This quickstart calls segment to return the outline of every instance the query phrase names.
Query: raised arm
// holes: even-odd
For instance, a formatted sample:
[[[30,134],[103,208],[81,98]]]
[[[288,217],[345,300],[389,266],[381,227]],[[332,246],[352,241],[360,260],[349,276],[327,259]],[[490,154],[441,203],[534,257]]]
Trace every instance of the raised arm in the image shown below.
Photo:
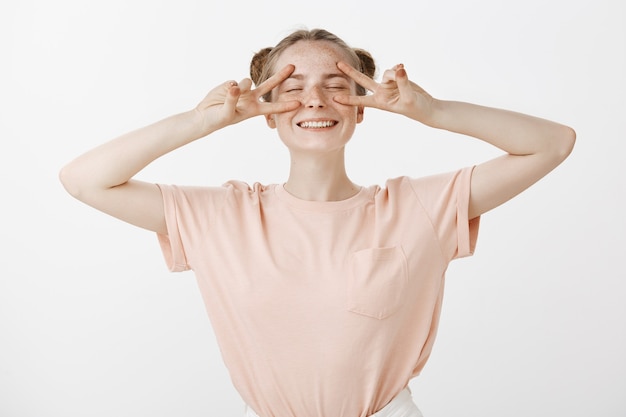
[[[434,108],[431,126],[471,136],[487,142],[505,151],[504,155],[477,165],[474,169],[471,182],[471,192],[469,208],[470,219],[476,217],[507,201],[523,191],[554,169],[570,154],[575,142],[575,132],[569,127],[547,120],[514,112],[459,102],[437,100],[433,103]]]
[[[299,102],[262,103],[260,98],[290,75],[294,66],[287,66],[253,90],[250,79],[244,79],[238,84],[232,81],[224,83],[215,88],[192,110],[175,115],[122,136],[88,151],[63,167],[59,174],[61,182],[70,194],[84,203],[124,221],[149,230],[165,234],[166,230],[161,193],[156,185],[132,179],[140,170],[161,156],[224,127],[257,115],[277,113],[293,110],[299,106]]]
[[[575,132],[569,127],[547,120],[515,112],[460,102],[438,100],[432,97],[420,87],[409,80],[404,67],[400,64],[385,72],[381,83],[376,82],[344,63],[339,63],[338,68],[374,94],[366,96],[336,96],[335,101],[344,104],[377,108],[401,114],[432,127],[439,128],[474,137],[489,143],[503,150],[506,154],[476,166],[472,175],[469,217],[474,218],[509,200],[539,180],[562,162],[572,150],[575,140]]]

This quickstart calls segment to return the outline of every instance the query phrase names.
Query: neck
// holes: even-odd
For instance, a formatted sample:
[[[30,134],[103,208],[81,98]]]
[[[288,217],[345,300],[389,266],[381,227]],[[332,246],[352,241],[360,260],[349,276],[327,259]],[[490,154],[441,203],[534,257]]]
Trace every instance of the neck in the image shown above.
[[[359,191],[360,187],[356,185],[347,177],[345,166],[343,148],[340,152],[332,155],[297,155],[292,152],[289,178],[284,186],[289,193],[303,200],[318,201],[340,201],[353,196]]]

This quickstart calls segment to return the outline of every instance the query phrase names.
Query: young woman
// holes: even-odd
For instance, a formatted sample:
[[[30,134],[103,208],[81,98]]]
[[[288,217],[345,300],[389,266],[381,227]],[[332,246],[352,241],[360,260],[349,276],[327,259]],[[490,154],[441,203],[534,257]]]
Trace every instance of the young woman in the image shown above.
[[[217,85],[195,108],[122,136],[78,157],[62,169],[60,176],[65,188],[76,198],[119,219],[157,233],[171,271],[193,270],[233,383],[246,402],[249,416],[421,416],[406,386],[421,371],[431,351],[439,318],[445,269],[452,259],[473,254],[480,215],[516,196],[560,164],[572,150],[576,135],[570,127],[526,115],[467,103],[437,100],[411,81],[401,63],[383,73],[381,82],[374,81],[375,62],[366,51],[351,48],[330,32],[319,30],[293,32],[275,47],[258,51],[251,63],[251,79]],[[429,126],[476,137],[503,150],[503,156],[478,165],[423,178],[402,177],[388,180],[384,186],[359,186],[349,179],[344,166],[344,149],[364,115],[365,106],[393,112]],[[220,187],[188,187],[150,184],[132,179],[137,172],[159,157],[222,128],[261,115],[289,149],[291,163],[288,178],[283,184],[253,185],[232,181]]]

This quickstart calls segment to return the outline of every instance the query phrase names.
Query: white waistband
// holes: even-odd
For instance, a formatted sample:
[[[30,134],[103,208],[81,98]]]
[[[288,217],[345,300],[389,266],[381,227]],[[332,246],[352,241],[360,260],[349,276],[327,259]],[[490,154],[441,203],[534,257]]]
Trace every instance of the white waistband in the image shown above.
[[[385,406],[380,410],[370,416],[371,417],[423,417],[421,412],[413,401],[411,392],[409,388],[405,388]]]
[[[372,417],[423,417],[421,412],[413,401],[411,392],[410,392],[409,388],[405,388],[385,406],[380,410],[369,416]],[[246,417],[260,417],[248,406],[246,406]]]

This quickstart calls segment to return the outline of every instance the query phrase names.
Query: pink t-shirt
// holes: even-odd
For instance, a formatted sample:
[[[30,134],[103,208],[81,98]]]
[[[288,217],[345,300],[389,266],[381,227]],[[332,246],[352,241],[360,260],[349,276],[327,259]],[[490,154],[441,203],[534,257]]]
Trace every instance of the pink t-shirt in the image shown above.
[[[173,271],[193,270],[232,382],[246,403],[261,417],[314,416],[367,416],[381,409],[421,371],[431,351],[439,319],[446,268],[452,259],[473,254],[480,219],[468,220],[468,208],[472,167],[453,172],[416,179],[404,177],[388,180],[385,187],[368,186],[347,200],[328,202],[305,201],[292,196],[281,186],[230,182],[221,187],[183,187],[162,185],[168,235],[158,235],[168,267]]]

